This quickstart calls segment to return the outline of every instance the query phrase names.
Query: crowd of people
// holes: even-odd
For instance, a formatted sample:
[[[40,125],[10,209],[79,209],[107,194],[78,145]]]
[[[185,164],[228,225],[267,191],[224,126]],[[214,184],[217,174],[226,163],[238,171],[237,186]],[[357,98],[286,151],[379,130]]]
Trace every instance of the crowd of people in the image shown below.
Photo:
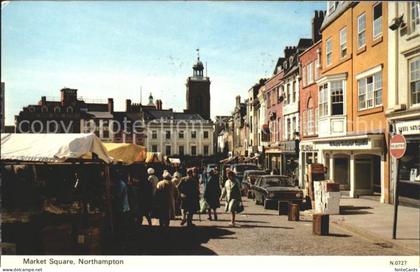
[[[147,178],[141,179],[132,178],[121,169],[115,170],[113,174],[114,187],[113,192],[113,202],[114,224],[117,232],[123,231],[130,225],[142,225],[145,218],[149,226],[153,225],[152,218],[157,218],[161,227],[169,227],[171,220],[180,219],[180,224],[190,227],[194,226],[193,221],[194,214],[201,213],[208,214],[208,220],[218,220],[217,209],[221,206],[221,202],[224,198],[226,204],[225,211],[231,214],[230,226],[235,226],[235,214],[243,210],[241,195],[240,185],[236,178],[234,172],[228,170],[225,181],[220,184],[219,173],[217,168],[212,169],[208,174],[205,170],[201,171],[196,167],[187,169],[184,178],[176,168],[172,175],[169,170],[164,170],[160,178],[157,175],[154,168],[147,168]],[[200,185],[204,188],[202,195],[200,191]]]

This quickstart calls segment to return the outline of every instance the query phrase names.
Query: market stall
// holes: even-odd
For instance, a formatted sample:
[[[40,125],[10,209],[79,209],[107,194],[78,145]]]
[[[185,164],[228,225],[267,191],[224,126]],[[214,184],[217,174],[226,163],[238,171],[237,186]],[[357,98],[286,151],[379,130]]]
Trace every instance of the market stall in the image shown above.
[[[93,134],[1,134],[1,152],[0,163],[2,178],[2,242],[15,244],[17,254],[98,254],[102,253],[101,241],[106,228],[112,231],[112,221],[109,165],[113,160],[98,137]]]

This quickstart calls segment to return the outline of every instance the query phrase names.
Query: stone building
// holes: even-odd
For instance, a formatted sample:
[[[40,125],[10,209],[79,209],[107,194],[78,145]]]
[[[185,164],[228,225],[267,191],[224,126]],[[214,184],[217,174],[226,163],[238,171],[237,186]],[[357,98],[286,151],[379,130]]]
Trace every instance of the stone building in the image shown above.
[[[388,33],[388,101],[386,109],[386,115],[388,123],[391,128],[391,134],[401,134],[405,136],[407,143],[407,150],[405,156],[401,159],[400,182],[400,188],[401,200],[419,205],[418,195],[420,183],[420,2],[388,2],[388,20],[383,19],[389,28],[383,30]],[[396,160],[389,157],[390,169],[390,200],[393,200],[394,186],[396,178],[397,167]]]

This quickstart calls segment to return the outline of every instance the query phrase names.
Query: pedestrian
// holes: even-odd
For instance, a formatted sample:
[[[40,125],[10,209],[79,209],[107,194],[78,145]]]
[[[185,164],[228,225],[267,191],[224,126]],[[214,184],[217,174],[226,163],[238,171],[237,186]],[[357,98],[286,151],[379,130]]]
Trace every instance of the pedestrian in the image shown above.
[[[231,221],[229,225],[231,226],[235,226],[235,216],[237,211],[239,211],[241,204],[243,208],[241,197],[240,185],[239,184],[235,177],[235,175],[233,171],[229,171],[227,174],[228,178],[226,181],[222,191],[222,194],[220,200],[225,197],[226,204],[225,211],[231,213]]]
[[[147,172],[149,176],[148,179],[148,180],[152,185],[153,191],[153,195],[155,195],[157,183],[159,182],[159,180],[155,175],[155,170],[152,168],[148,168]]]
[[[187,224],[189,226],[195,226],[192,222],[193,217],[194,213],[196,213],[199,208],[199,187],[198,180],[194,174],[194,169],[191,168],[187,170],[187,176],[181,179],[180,184],[179,182],[178,188],[180,195],[181,200],[182,218],[181,225]]]
[[[130,227],[135,225],[135,223],[137,223],[138,218],[137,213],[138,215],[138,191],[137,182],[135,182],[133,177],[129,175],[127,185],[127,192],[129,205],[130,209],[129,214],[129,219]]]
[[[180,206],[181,202],[180,195],[178,190],[178,186],[180,182],[182,177],[180,173],[176,171],[173,176],[172,182],[175,188],[175,194],[174,192],[175,200],[175,216],[181,215],[181,210]]]
[[[143,219],[145,216],[146,218],[150,227],[152,224],[151,216],[153,205],[153,187],[152,183],[148,180],[144,178],[139,180],[137,188],[138,188],[138,211],[137,215],[139,224],[142,225]]]
[[[129,214],[130,210],[128,196],[128,190],[124,174],[122,173],[122,169],[115,169],[114,172],[114,181],[113,200],[114,222],[116,243],[118,247],[122,250],[126,241],[126,237],[129,219]]]
[[[163,180],[159,181],[157,185],[156,195],[155,196],[156,200],[157,210],[159,221],[160,226],[168,227],[170,223],[170,219],[174,217],[175,211],[175,199],[174,195],[175,191],[175,187],[172,181],[172,176],[166,169],[163,173]]]
[[[273,168],[270,174],[273,175],[279,175],[279,170],[277,168]]]
[[[220,207],[220,203],[221,189],[219,183],[219,178],[216,174],[214,170],[210,170],[209,177],[209,178],[206,184],[204,192],[204,198],[206,202],[207,202],[209,206],[208,212],[209,218],[207,219],[212,220],[211,212],[213,209],[214,216],[214,220],[218,221],[217,220],[217,214],[216,209]]]

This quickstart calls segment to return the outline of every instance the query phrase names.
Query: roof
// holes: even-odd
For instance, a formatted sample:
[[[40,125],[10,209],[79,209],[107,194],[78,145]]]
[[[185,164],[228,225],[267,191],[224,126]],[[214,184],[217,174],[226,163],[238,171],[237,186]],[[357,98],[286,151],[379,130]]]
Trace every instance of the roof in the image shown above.
[[[95,111],[88,111],[87,113],[91,115],[93,116],[91,117],[102,119],[111,119],[113,118],[113,114],[109,112],[103,112],[99,111],[101,112]]]
[[[63,162],[69,159],[91,159],[94,152],[102,161],[108,163],[112,162],[112,160],[99,138],[94,134],[76,134],[71,133],[67,134],[1,134],[1,160],[12,160],[38,162]]]
[[[330,14],[326,13],[328,14],[324,19],[320,29],[321,32],[336,19],[350,7],[351,7],[357,4],[357,2],[349,1],[336,1],[338,2],[337,6],[334,11]]]
[[[164,110],[148,109],[144,109],[144,116],[145,120],[150,120],[163,119],[179,121],[181,120],[186,121],[205,121],[205,119],[201,117],[201,115],[194,113],[177,112],[173,112],[173,110]]]

